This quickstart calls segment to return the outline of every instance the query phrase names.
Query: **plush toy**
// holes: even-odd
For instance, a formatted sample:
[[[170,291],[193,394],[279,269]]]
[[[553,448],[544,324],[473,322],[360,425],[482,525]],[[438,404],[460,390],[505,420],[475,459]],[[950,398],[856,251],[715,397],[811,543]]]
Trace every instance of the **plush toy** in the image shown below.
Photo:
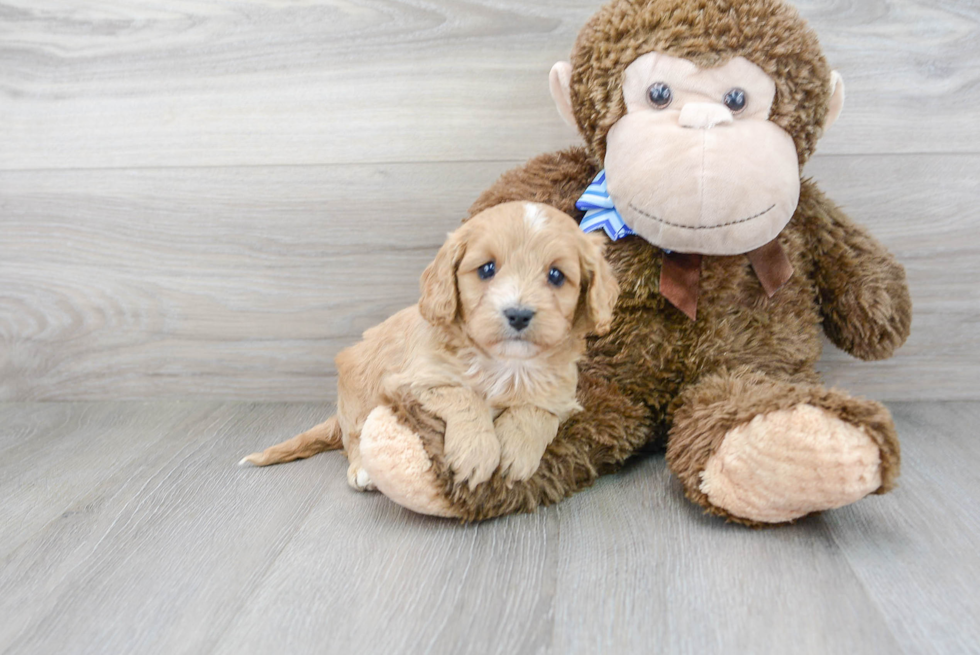
[[[841,77],[829,69],[813,33],[794,9],[778,0],[612,0],[591,19],[578,38],[570,63],[558,63],[551,72],[551,89],[563,117],[579,128],[585,146],[542,156],[506,174],[473,205],[472,213],[509,200],[544,201],[578,217],[584,230],[604,229],[610,238],[606,253],[623,288],[610,334],[591,340],[578,387],[583,410],[564,423],[532,478],[518,482],[499,475],[473,490],[455,483],[442,455],[440,419],[407,397],[377,411],[361,437],[365,465],[381,492],[417,512],[477,520],[557,502],[619,467],[642,447],[666,447],[667,463],[690,499],[712,513],[748,525],[782,523],[892,489],[899,471],[899,446],[891,417],[883,405],[822,386],[814,368],[821,351],[820,328],[836,346],[863,360],[888,358],[908,337],[912,308],[903,269],[869,233],[848,218],[801,171],[820,137],[841,112],[844,94]]]

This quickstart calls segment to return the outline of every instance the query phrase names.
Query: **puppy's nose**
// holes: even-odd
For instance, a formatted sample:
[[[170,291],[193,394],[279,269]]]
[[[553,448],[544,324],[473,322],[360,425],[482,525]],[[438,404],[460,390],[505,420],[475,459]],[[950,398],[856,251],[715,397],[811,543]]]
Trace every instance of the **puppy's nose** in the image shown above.
[[[534,310],[523,308],[508,308],[503,313],[511,327],[518,332],[524,330],[530,323],[536,312]]]

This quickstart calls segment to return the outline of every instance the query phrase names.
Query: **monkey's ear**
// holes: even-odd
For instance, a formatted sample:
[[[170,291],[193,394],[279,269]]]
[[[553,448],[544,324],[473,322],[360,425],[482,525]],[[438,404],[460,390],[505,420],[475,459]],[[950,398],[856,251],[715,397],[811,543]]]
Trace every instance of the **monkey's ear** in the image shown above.
[[[836,70],[831,72],[831,86],[832,96],[829,103],[828,112],[823,124],[823,128],[826,132],[836,121],[842,112],[845,99],[845,91],[843,79]]]
[[[572,65],[568,62],[558,62],[552,68],[550,74],[550,89],[552,97],[562,118],[571,128],[578,129],[572,106],[570,91],[570,87],[572,71]]]
[[[423,318],[432,325],[447,326],[455,320],[458,306],[457,295],[457,268],[465,251],[465,246],[460,235],[461,228],[450,234],[433,261],[424,271],[420,279],[421,292],[419,310]]]

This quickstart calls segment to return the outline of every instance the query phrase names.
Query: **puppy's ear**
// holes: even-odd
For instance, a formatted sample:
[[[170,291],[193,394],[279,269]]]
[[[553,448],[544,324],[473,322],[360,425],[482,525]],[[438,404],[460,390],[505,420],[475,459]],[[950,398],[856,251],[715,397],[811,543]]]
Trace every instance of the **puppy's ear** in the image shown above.
[[[581,264],[583,276],[582,295],[584,300],[588,331],[601,336],[609,332],[611,325],[613,312],[619,295],[619,286],[610,265],[603,256],[606,240],[604,234],[600,231],[586,236],[581,255]]]
[[[465,244],[461,234],[462,229],[458,229],[449,236],[432,263],[425,270],[420,279],[421,295],[419,303],[419,310],[424,319],[434,325],[449,325],[456,317],[458,307],[457,268],[465,251]]]

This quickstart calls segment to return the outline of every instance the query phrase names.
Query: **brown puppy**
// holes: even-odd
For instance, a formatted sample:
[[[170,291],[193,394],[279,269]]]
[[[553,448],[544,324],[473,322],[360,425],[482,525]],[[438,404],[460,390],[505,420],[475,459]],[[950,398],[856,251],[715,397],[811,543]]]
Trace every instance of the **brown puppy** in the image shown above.
[[[457,483],[468,481],[470,488],[489,479],[498,465],[508,479],[525,480],[536,471],[543,453],[556,434],[560,422],[580,408],[576,400],[577,363],[583,354],[586,333],[607,333],[619,288],[602,254],[602,237],[585,236],[571,217],[548,205],[513,201],[485,210],[454,231],[421,277],[422,295],[419,304],[405,309],[364,333],[362,341],[338,354],[338,413],[327,421],[287,441],[241,460],[260,466],[289,461],[343,446],[349,460],[348,483],[359,491],[374,487],[360,463],[359,438],[368,415],[395,393],[411,393],[446,423],[445,452]]]

